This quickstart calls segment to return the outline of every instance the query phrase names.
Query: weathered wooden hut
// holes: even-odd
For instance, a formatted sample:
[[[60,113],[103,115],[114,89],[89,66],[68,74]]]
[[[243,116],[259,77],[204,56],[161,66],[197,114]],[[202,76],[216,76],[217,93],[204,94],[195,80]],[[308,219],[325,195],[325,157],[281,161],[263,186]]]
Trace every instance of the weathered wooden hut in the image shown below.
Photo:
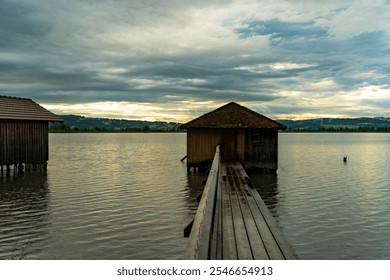
[[[205,114],[191,121],[180,126],[180,129],[187,129],[187,168],[201,166],[212,161],[215,151],[216,145],[221,145],[221,152],[222,160],[228,161],[235,160],[239,161],[245,168],[254,169],[260,169],[266,172],[276,172],[278,165],[278,130],[285,130],[286,126],[238,104],[233,101],[215,110]]]
[[[8,175],[10,171],[10,166],[20,166],[21,169],[25,167],[21,164],[30,164],[34,165],[39,164],[45,167],[49,158],[48,133],[48,122],[64,122],[61,118],[42,107],[30,99],[4,96],[0,96],[0,164],[2,173],[5,166]]]

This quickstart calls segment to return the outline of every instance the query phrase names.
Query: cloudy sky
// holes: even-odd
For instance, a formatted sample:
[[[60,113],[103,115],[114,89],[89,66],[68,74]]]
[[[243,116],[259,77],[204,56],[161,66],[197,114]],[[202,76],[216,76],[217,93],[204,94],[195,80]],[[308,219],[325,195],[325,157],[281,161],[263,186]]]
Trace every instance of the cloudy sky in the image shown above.
[[[233,0],[229,1],[217,0],[66,0],[0,0],[0,95],[6,95],[31,98],[55,113],[118,118],[175,121],[185,121],[233,100],[270,117],[287,119],[327,117],[390,116],[390,0],[359,0],[353,1],[311,0]]]

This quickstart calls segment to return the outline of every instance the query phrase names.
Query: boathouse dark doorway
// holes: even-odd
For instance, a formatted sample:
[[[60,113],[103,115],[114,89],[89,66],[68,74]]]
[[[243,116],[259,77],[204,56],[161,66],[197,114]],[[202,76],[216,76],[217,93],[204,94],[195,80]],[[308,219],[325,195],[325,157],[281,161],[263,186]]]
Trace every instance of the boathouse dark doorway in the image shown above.
[[[233,161],[238,159],[237,152],[237,131],[234,129],[224,129],[222,135],[222,151],[221,155],[223,161]]]

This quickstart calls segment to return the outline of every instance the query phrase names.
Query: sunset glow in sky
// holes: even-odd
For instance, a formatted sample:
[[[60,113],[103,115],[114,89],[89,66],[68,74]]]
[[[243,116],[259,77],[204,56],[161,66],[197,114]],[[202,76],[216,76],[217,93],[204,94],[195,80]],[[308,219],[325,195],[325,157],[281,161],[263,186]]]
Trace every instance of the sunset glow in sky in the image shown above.
[[[31,98],[46,108],[58,114],[77,114],[87,116],[184,122],[229,102],[234,101],[273,118],[295,119],[325,117],[390,116],[390,1],[384,0],[332,1],[284,0],[276,1],[234,0],[230,1],[132,0],[55,1],[51,0],[0,0],[0,95]]]

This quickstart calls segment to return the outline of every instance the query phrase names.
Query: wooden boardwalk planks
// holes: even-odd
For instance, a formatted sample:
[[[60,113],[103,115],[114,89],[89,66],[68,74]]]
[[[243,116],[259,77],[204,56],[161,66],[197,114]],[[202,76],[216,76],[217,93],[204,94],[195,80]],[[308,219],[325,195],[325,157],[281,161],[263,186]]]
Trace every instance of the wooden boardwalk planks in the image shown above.
[[[255,221],[257,222],[259,234],[262,236],[263,242],[270,259],[298,259],[297,255],[291,247],[284,235],[281,229],[278,225],[257,191],[251,186],[250,180],[243,167],[239,163],[235,163],[236,170],[240,172],[242,180],[246,182],[242,184],[242,185],[249,194],[247,197],[251,204],[251,208],[256,216]],[[261,216],[257,217],[260,212]]]
[[[222,259],[237,259],[237,249],[235,239],[234,225],[233,220],[233,216],[231,202],[230,188],[221,188],[220,186],[223,184],[227,184],[228,177],[226,173],[226,169],[221,168],[221,176],[222,180],[218,183],[218,192],[222,192],[221,193],[222,198],[220,202],[222,204],[219,206],[222,210],[221,217],[222,215],[222,226],[221,230],[216,235],[221,236],[222,242],[222,247],[220,248],[221,252]]]
[[[206,220],[211,221],[208,229],[201,229],[202,226],[208,226],[204,223],[193,228],[194,234],[191,231],[190,241],[185,253],[185,259],[244,259],[248,260],[253,259],[297,259],[297,256],[289,244],[287,240],[258,193],[251,184],[249,178],[241,164],[237,162],[224,162],[218,165],[219,171],[214,171],[213,178],[217,175],[217,181],[212,181],[215,186],[214,203],[207,211],[202,210],[198,211],[196,215],[213,215],[213,217],[195,217],[195,224],[197,220]],[[207,233],[208,238],[204,235],[196,234],[203,231]],[[194,251],[194,243],[197,249]]]
[[[229,241],[222,244],[228,244],[229,248],[222,247],[223,254],[223,259],[271,259],[275,260],[282,259],[296,259],[297,256],[288,243],[282,232],[258,193],[251,184],[249,178],[241,164],[237,162],[223,162],[221,166],[222,179],[218,186],[219,190],[228,197],[221,201],[224,211],[222,211],[223,221],[228,223],[227,229],[234,228],[233,233],[229,230],[227,237],[224,229],[216,235],[222,235],[222,240],[228,239]],[[236,255],[225,254],[226,249],[229,253],[232,247],[236,247]]]
[[[255,208],[253,199],[251,199],[250,195],[242,186],[242,182],[240,174],[236,172],[235,166],[227,166],[226,168],[230,169],[230,175],[235,177],[234,181],[238,199],[240,204],[240,210],[242,214],[242,217],[245,228],[247,238],[250,245],[250,252],[251,256],[245,257],[240,259],[267,259],[269,258],[266,251],[264,246],[262,237],[259,233],[256,221],[261,220],[261,218]]]

